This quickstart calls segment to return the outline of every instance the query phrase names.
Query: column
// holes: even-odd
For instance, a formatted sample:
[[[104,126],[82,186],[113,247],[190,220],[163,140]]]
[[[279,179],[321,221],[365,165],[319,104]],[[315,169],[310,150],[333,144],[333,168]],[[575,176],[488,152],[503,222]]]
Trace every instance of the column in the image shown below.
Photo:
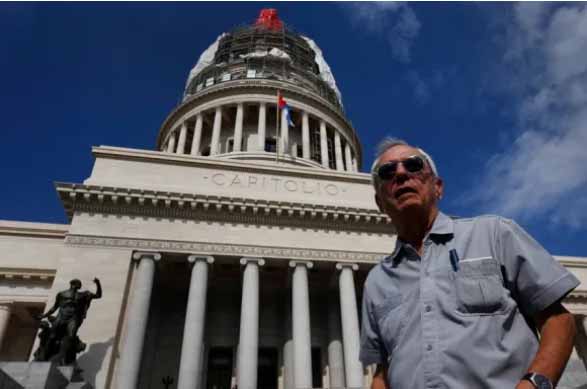
[[[320,132],[321,152],[321,156],[322,166],[326,168],[329,168],[329,159],[328,152],[327,137],[326,124],[322,119],[320,122]]]
[[[200,149],[202,132],[203,120],[202,113],[198,113],[196,117],[196,122],[194,130],[194,135],[192,141],[191,151],[191,155],[200,155]]]
[[[222,120],[222,107],[218,106],[215,110],[215,114],[214,118],[213,127],[212,137],[210,145],[210,155],[215,155],[219,153],[219,145],[221,128]]]
[[[305,159],[310,159],[310,149],[309,126],[309,115],[307,112],[303,111],[302,116],[302,147],[303,153],[302,157]]]
[[[148,320],[150,303],[155,270],[155,262],[161,260],[161,254],[150,252],[135,252],[132,257],[137,263],[135,278],[133,284],[133,290],[128,305],[125,342],[120,352],[120,363],[118,373],[118,388],[133,389],[137,388],[141,360],[146,329]]]
[[[284,387],[284,389],[295,389],[294,376],[294,364],[293,347],[292,324],[291,290],[285,290],[285,312],[284,316],[285,328],[285,340],[283,348]]]
[[[281,113],[281,123],[280,127],[281,131],[280,137],[281,137],[279,144],[281,148],[280,149],[280,154],[286,154],[288,153],[289,145],[289,125],[287,119],[286,110],[282,108]]]
[[[203,339],[205,324],[206,300],[207,292],[208,270],[208,265],[214,263],[214,258],[210,256],[204,256],[190,255],[187,260],[192,266],[190,283],[182,343],[177,389],[196,389],[200,388],[201,382],[201,370],[203,351]]]
[[[243,130],[243,109],[244,111],[243,103],[238,103],[237,106],[234,131],[233,142],[233,151],[237,152],[241,151],[242,140]]]
[[[258,126],[258,147],[259,151],[265,151],[266,127],[266,103],[262,102],[259,107]]]
[[[353,171],[352,161],[351,154],[351,149],[349,144],[348,141],[345,145],[345,154],[346,170],[350,172]]]
[[[352,160],[353,172],[357,172],[358,170],[358,164],[356,159],[353,155]]]
[[[340,135],[337,129],[335,129],[334,134],[335,157],[336,161],[336,167],[337,171],[344,171],[344,166],[343,162],[342,149]]]
[[[345,388],[345,383],[344,361],[343,346],[341,339],[341,330],[340,305],[337,293],[331,292],[329,297],[328,316],[329,341],[328,339],[328,362],[329,370],[330,388]]]
[[[173,153],[175,150],[176,139],[176,135],[175,132],[172,132],[168,140],[167,149],[166,151],[169,153]]]
[[[187,134],[187,124],[184,122],[181,127],[179,137],[177,149],[176,153],[179,154],[184,154],[185,152],[185,145]]]
[[[294,268],[292,280],[292,305],[294,360],[294,378],[295,388],[312,388],[312,369],[311,346],[310,312],[309,297],[309,293],[307,269],[312,268],[313,262],[291,261],[289,265]]]
[[[344,358],[346,385],[350,388],[361,388],[363,385],[363,371],[362,364],[359,360],[360,337],[357,305],[353,275],[353,271],[358,270],[358,264],[339,263],[335,266],[340,272],[339,278],[340,300],[340,309],[342,321],[343,344],[344,350]]]
[[[257,389],[258,349],[259,313],[259,266],[264,266],[264,260],[260,258],[241,258],[240,263],[245,266],[243,278],[241,310],[238,352],[237,361],[237,384],[239,389]]]
[[[12,309],[12,302],[0,302],[0,350],[1,350],[6,334],[10,320]]]

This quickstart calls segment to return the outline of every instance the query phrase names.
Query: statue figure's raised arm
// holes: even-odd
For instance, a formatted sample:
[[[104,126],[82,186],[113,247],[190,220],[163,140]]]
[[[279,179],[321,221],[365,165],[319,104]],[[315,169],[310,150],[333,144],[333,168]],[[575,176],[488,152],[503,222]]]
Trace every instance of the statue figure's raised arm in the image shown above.
[[[96,284],[96,293],[94,294],[92,294],[92,299],[100,299],[102,296],[102,289],[100,281],[98,278],[94,278],[93,282]]]

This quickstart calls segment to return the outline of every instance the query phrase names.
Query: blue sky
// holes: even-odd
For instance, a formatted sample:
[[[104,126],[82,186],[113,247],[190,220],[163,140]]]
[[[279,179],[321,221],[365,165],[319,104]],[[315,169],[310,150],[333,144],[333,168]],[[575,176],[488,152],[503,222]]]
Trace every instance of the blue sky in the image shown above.
[[[450,214],[464,216],[495,212],[515,219],[554,254],[587,256],[587,7],[581,3],[252,3],[0,3],[0,124],[2,144],[0,171],[3,183],[0,205],[0,219],[64,223],[66,219],[52,182],[81,182],[89,175],[93,161],[90,151],[91,145],[109,145],[153,150],[158,128],[171,109],[179,103],[187,75],[201,53],[222,32],[253,21],[262,7],[277,7],[282,19],[300,32],[311,37],[320,46],[341,90],[347,115],[358,132],[364,148],[363,171],[371,164],[376,143],[385,135],[394,135],[426,149],[435,159],[446,187],[441,209]]]

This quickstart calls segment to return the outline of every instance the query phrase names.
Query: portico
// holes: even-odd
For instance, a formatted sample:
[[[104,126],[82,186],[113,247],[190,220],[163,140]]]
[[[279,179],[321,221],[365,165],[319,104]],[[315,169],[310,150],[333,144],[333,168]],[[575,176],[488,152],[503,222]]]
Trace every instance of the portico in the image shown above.
[[[179,367],[178,388],[207,388],[213,382],[220,388],[237,384],[241,388],[286,388],[336,387],[359,388],[365,386],[365,375],[358,359],[358,348],[353,349],[359,327],[354,278],[364,279],[367,268],[351,262],[303,261],[271,261],[257,257],[216,256],[197,254],[184,255],[137,251],[133,253],[134,271],[127,314],[126,337],[117,369],[117,387],[141,387],[158,381],[164,372],[160,364]],[[229,365],[230,376],[219,376],[216,365],[220,351]],[[331,348],[328,335],[333,327],[339,328],[337,337],[345,347]],[[165,333],[177,332],[180,340],[161,348],[161,342],[167,342]],[[182,326],[177,319],[164,325],[160,322],[162,317],[184,318]],[[287,355],[288,327],[291,327],[291,356]],[[185,288],[189,284],[187,296],[176,293]]]

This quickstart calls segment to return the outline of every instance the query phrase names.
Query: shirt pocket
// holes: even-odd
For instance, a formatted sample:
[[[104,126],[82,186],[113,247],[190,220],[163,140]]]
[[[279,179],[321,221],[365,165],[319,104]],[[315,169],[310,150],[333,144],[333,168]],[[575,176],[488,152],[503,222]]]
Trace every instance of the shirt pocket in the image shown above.
[[[389,356],[395,350],[402,332],[405,322],[405,315],[403,311],[402,296],[400,293],[390,293],[385,296],[382,302],[374,306],[374,315],[384,344]]]
[[[454,272],[456,296],[456,309],[458,313],[466,315],[495,315],[504,313],[507,309],[507,302],[500,265],[493,257],[464,259],[458,263],[458,271]]]

